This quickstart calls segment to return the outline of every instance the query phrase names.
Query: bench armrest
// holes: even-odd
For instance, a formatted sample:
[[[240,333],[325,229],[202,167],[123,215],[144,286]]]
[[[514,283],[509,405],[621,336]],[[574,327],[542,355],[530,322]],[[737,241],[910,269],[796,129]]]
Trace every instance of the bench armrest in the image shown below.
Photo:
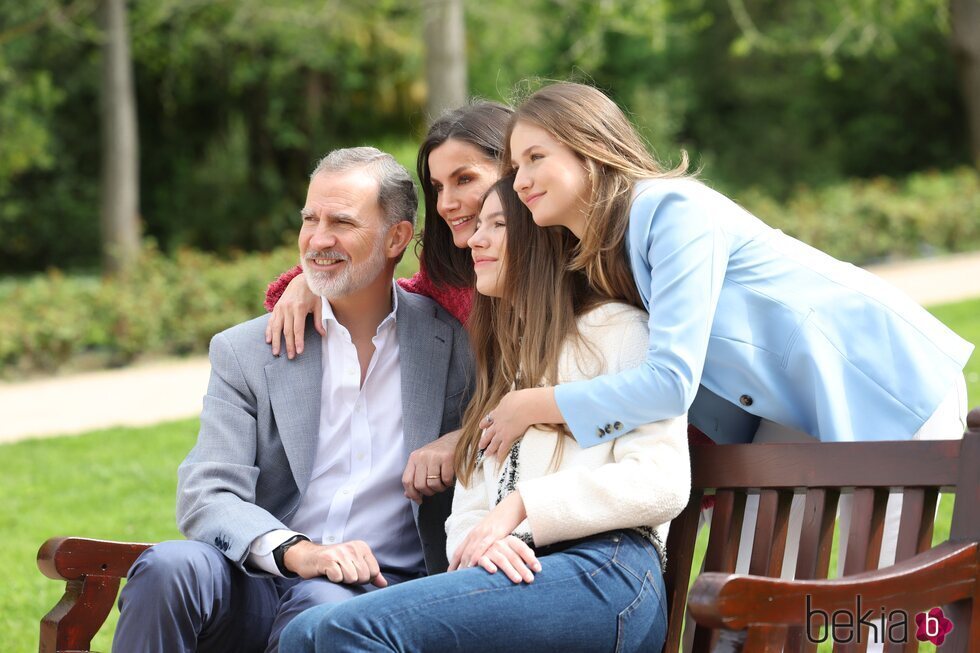
[[[71,537],[49,539],[39,549],[37,557],[38,568],[48,578],[67,581],[65,593],[57,605],[41,620],[40,653],[53,653],[63,651],[88,651],[93,637],[103,625],[115,601],[121,579],[125,577],[138,556],[151,545],[142,543],[127,543]]]
[[[978,596],[978,577],[980,566],[977,542],[947,542],[890,567],[831,580],[787,580],[738,574],[705,573],[698,577],[689,596],[688,605],[694,619],[703,627],[743,630],[755,625],[780,626],[804,626],[807,620],[806,597],[810,596],[810,608],[830,613],[842,609],[854,612],[856,596],[860,595],[863,609],[873,609],[876,615],[881,607],[887,612],[900,608],[908,612],[923,610]]]

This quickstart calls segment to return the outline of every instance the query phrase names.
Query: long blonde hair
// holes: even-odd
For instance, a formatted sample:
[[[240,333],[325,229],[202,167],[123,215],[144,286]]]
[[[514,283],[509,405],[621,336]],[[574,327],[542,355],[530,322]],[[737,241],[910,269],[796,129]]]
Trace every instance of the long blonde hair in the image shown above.
[[[538,227],[513,189],[514,177],[510,175],[501,179],[488,190],[487,195],[496,194],[500,199],[506,222],[506,244],[503,259],[503,293],[499,299],[476,294],[467,325],[476,368],[476,391],[463,417],[462,435],[455,452],[455,469],[460,482],[467,486],[476,466],[481,419],[509,390],[556,384],[560,354],[570,338],[579,339],[575,318],[601,302],[582,272],[570,269],[569,264],[575,250],[575,237],[564,227]],[[559,459],[564,438],[559,436],[554,458]],[[565,435],[569,435],[566,427],[549,427]]]
[[[571,149],[586,165],[591,183],[589,210],[585,223],[585,229],[570,263],[573,270],[584,270],[591,286],[604,295],[642,307],[641,299],[632,276],[624,244],[627,233],[632,190],[635,181],[646,178],[674,178],[688,176],[689,161],[686,152],[682,152],[681,164],[668,170],[654,159],[642,138],[621,109],[610,98],[594,87],[570,82],[560,82],[543,87],[524,100],[516,110],[508,130],[503,157],[504,166],[509,167],[512,160],[510,137],[516,123],[522,121],[546,130],[555,139]]]

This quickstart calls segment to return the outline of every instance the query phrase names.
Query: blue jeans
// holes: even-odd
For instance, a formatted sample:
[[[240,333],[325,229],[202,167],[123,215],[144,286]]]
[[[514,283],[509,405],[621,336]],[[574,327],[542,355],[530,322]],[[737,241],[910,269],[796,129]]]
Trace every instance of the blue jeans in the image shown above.
[[[381,651],[486,651],[660,651],[666,635],[666,611],[665,592],[658,553],[649,541],[632,531],[614,531],[538,550],[542,569],[531,584],[513,584],[503,573],[489,574],[479,566],[423,578],[351,599],[340,604],[313,607],[294,619],[282,632],[279,649],[284,653],[342,651],[358,652]]]

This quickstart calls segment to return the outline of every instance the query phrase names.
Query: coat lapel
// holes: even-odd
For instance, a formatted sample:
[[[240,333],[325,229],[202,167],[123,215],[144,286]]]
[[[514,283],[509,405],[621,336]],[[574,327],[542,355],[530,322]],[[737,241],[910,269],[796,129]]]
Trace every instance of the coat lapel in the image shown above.
[[[401,375],[401,388],[403,415],[404,443],[406,452],[410,453],[440,436],[449,363],[452,345],[452,332],[450,326],[434,317],[436,309],[420,302],[413,296],[398,288],[399,303],[396,315]]]
[[[303,493],[309,482],[316,451],[319,427],[323,370],[322,363],[322,342],[312,325],[307,323],[304,354],[292,360],[283,355],[265,367],[271,404],[283,447],[298,488]]]

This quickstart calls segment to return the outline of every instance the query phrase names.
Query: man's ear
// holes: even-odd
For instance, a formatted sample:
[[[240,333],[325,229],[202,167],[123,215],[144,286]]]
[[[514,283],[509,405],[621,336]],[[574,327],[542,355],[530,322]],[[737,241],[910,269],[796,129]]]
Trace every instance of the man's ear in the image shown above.
[[[410,242],[414,234],[414,230],[413,226],[410,222],[402,220],[395,224],[389,229],[385,245],[387,250],[387,258],[393,258],[400,256]]]

